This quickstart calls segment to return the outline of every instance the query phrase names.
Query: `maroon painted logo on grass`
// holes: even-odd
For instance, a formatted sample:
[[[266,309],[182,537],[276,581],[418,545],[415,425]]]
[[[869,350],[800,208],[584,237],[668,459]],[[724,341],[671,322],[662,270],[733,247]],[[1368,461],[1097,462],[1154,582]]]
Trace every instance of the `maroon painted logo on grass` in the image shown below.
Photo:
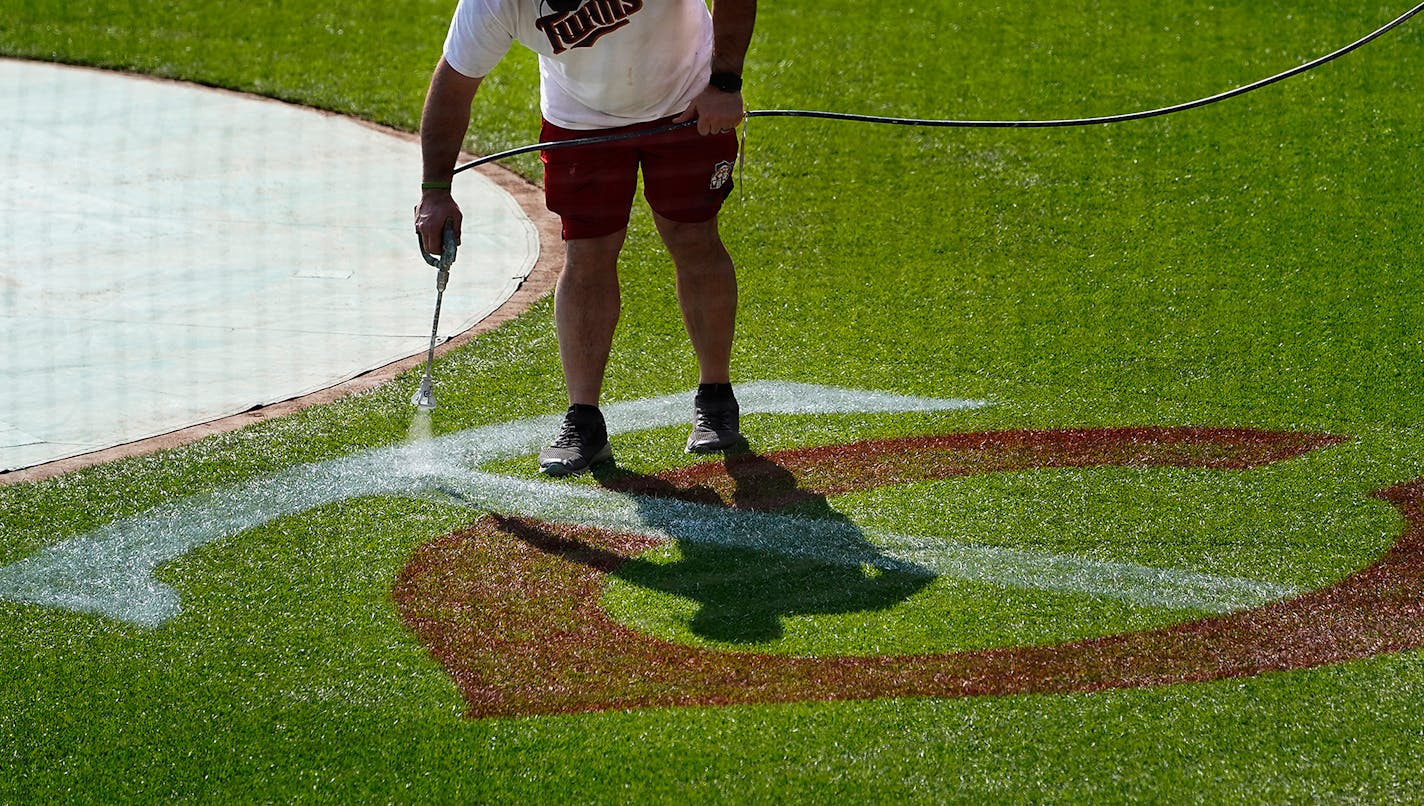
[[[1398,508],[1407,525],[1397,544],[1374,564],[1328,587],[1253,609],[1157,629],[1050,645],[902,656],[802,657],[708,650],[659,640],[611,621],[598,605],[603,577],[659,543],[657,539],[494,516],[421,547],[398,577],[393,594],[402,618],[459,685],[472,718],[652,707],[900,697],[945,697],[1036,692],[1079,692],[1230,678],[1344,662],[1424,646],[1424,482],[1422,478],[1374,493]],[[918,480],[1013,470],[1110,466],[1161,466],[1246,469],[1296,457],[1343,440],[1333,436],[1237,429],[1122,428],[984,433],[887,440],[735,458],[646,478],[607,483],[638,495],[668,495],[750,509],[776,510],[823,496]]]

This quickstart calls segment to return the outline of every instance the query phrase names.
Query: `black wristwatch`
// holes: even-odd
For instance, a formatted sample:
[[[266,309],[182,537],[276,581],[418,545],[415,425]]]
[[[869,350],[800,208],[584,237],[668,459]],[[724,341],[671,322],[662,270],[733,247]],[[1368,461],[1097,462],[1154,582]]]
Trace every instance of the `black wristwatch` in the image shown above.
[[[732,72],[713,72],[710,77],[709,84],[712,87],[725,92],[731,93],[740,92],[742,85],[742,78],[740,74]]]

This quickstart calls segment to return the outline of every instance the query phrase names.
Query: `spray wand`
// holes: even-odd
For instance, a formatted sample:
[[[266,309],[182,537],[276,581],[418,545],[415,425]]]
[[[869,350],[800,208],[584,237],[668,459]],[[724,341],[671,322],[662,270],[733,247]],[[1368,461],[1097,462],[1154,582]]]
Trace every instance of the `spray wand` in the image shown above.
[[[432,371],[434,352],[438,336],[438,329],[443,293],[449,280],[449,269],[455,260],[457,248],[453,221],[447,220],[444,225],[442,237],[442,253],[438,256],[427,253],[419,235],[417,237],[421,255],[428,264],[437,269],[436,287],[437,291],[432,328],[425,369],[419,388],[410,401],[423,412],[433,410],[436,406],[433,391],[433,380]]]

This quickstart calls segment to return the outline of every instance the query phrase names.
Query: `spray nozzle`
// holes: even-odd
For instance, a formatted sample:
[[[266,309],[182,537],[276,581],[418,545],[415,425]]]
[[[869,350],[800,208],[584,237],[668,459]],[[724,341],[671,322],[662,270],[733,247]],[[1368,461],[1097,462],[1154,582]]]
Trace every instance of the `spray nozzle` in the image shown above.
[[[436,408],[436,404],[433,392],[433,377],[428,373],[423,377],[418,390],[412,398],[411,401],[417,408],[423,411],[430,411]]]

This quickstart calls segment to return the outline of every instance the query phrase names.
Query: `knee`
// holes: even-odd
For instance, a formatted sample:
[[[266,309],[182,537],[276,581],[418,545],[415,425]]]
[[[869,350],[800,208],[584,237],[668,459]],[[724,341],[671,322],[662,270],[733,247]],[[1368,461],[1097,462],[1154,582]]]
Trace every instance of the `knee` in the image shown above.
[[[617,277],[617,264],[625,234],[621,232],[613,235],[599,238],[571,240],[565,243],[566,251],[562,279],[576,280],[582,282],[604,280]]]
[[[677,267],[681,270],[696,270],[720,265],[729,259],[714,218],[706,222],[692,223],[665,221],[660,228],[660,234]]]

